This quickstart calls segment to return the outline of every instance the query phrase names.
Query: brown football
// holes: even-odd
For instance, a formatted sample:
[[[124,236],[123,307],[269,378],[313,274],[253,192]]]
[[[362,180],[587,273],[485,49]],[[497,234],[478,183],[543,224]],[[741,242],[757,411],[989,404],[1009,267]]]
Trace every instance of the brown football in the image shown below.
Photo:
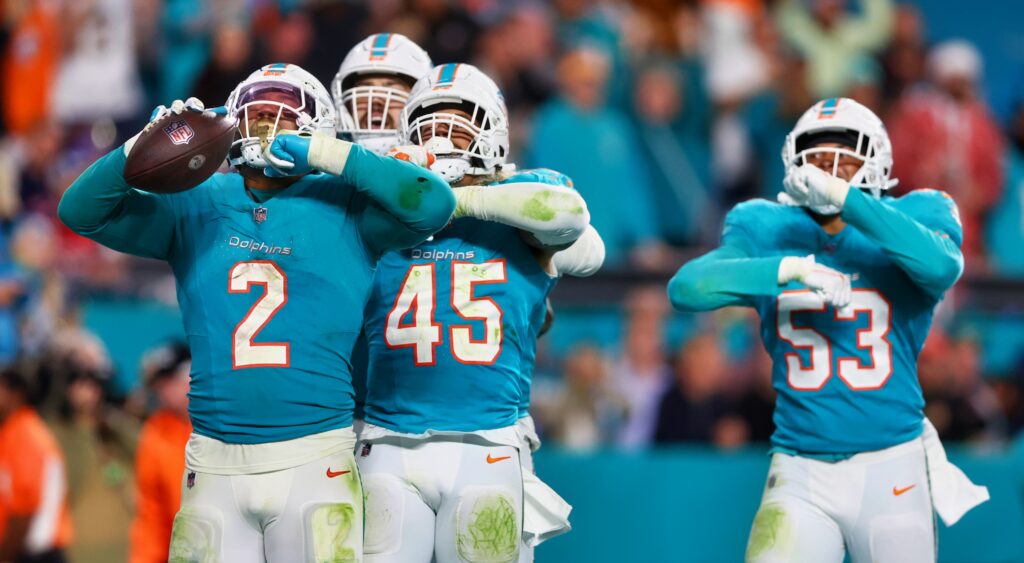
[[[175,193],[193,188],[211,176],[216,171],[227,156],[236,131],[234,118],[193,111],[186,111],[179,114],[171,114],[160,119],[138,138],[127,158],[123,175],[130,186],[156,193]]]

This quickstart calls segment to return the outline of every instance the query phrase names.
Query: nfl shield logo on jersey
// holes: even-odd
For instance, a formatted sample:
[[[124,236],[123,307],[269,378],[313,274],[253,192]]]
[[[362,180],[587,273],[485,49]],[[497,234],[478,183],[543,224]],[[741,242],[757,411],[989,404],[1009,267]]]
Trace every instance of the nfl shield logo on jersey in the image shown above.
[[[194,136],[194,131],[185,121],[174,121],[167,125],[163,129],[164,133],[168,136],[174,145],[178,145],[187,144]]]
[[[256,223],[260,224],[266,221],[268,214],[267,208],[263,207],[258,207],[253,210],[253,218]]]

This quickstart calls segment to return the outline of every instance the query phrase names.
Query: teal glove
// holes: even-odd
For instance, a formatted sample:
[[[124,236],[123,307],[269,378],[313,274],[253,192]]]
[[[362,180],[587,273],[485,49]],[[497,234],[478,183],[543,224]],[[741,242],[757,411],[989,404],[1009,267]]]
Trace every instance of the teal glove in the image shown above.
[[[308,174],[314,170],[309,161],[311,137],[287,132],[280,132],[275,136],[274,140],[264,153],[264,157],[270,166],[264,169],[264,174],[269,177],[293,177]]]

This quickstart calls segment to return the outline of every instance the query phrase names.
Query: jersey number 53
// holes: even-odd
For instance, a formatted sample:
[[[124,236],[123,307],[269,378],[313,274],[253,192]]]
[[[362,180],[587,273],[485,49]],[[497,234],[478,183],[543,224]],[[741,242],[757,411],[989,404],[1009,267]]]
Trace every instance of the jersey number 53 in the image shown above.
[[[507,282],[505,260],[493,260],[480,263],[452,261],[451,266],[451,290],[450,306],[461,319],[484,321],[484,339],[473,339],[471,324],[450,324],[447,331],[452,354],[457,361],[466,364],[493,364],[500,354],[502,341],[502,310],[494,300],[488,297],[474,297],[474,289],[477,285]],[[384,339],[389,348],[411,347],[414,351],[415,366],[427,366],[436,364],[436,347],[443,342],[443,326],[435,321],[436,297],[435,263],[413,265],[409,269],[387,318]],[[412,324],[403,324],[402,319],[412,310]]]
[[[856,347],[869,353],[870,361],[866,364],[856,357],[836,357],[837,375],[854,391],[876,390],[882,388],[893,371],[892,346],[888,338],[891,325],[891,305],[876,289],[854,289],[851,304],[843,309],[829,312],[822,298],[809,290],[784,292],[777,298],[777,334],[779,339],[790,344],[794,349],[808,350],[810,362],[805,367],[798,353],[785,353],[788,384],[797,391],[819,391],[831,377],[834,345],[824,334],[808,326],[799,326],[792,321],[794,313],[808,312],[832,317],[833,323],[856,321],[859,314],[868,314],[868,326],[857,331]]]

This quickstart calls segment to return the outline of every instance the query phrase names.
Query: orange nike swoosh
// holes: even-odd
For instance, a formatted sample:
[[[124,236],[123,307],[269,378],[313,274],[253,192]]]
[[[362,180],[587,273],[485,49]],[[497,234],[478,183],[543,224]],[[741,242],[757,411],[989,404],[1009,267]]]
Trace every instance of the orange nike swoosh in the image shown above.
[[[511,456],[493,457],[489,454],[488,453],[486,460],[488,464],[492,464],[498,462],[509,459],[510,457]]]
[[[899,496],[905,493],[916,486],[916,484],[913,484],[909,486],[901,489],[894,486],[892,491],[894,496]]]
[[[328,468],[326,472],[326,476],[329,478],[332,478],[346,474],[352,472],[349,470],[334,472],[329,468]]]

